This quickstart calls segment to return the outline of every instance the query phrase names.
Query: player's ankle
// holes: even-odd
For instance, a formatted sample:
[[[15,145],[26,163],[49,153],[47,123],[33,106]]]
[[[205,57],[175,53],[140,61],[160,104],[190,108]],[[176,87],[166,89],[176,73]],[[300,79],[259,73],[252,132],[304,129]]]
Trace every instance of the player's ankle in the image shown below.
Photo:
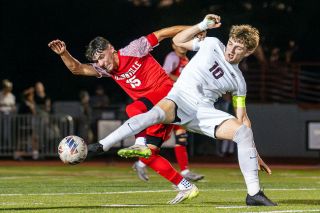
[[[183,178],[177,186],[179,189],[180,190],[184,190],[192,188],[192,184],[184,178]]]
[[[146,146],[146,138],[144,137],[137,137],[135,141],[135,145],[139,145],[144,146],[142,145]]]
[[[185,169],[180,172],[181,175],[185,175],[191,171],[189,169]]]

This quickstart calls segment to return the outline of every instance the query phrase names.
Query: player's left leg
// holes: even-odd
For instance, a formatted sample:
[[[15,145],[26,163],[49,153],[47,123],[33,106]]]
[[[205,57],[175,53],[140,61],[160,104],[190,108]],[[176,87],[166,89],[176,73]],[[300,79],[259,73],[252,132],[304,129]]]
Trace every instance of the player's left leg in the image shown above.
[[[180,170],[181,175],[185,178],[190,181],[196,181],[200,180],[204,178],[204,176],[190,171],[189,168],[189,163],[187,150],[188,140],[188,135],[186,130],[180,126],[175,125],[174,130],[175,134],[176,144],[174,148],[175,154]]]

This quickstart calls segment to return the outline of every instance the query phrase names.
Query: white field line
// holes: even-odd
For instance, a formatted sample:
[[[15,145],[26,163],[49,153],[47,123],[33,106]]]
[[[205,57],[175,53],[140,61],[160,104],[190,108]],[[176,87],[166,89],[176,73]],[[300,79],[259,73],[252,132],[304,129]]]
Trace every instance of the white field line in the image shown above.
[[[107,204],[105,205],[100,205],[103,207],[145,207],[150,205],[131,204]]]
[[[107,192],[76,192],[56,193],[28,193],[24,194],[22,193],[6,194],[2,193],[1,192],[0,197],[7,196],[51,196],[72,195],[100,195],[119,194],[123,194],[144,193],[155,193],[172,192],[177,190],[146,190],[142,191],[138,190],[136,191],[127,191]],[[289,188],[275,188],[273,189],[269,189],[266,191],[316,191],[320,190],[320,188],[299,188],[295,189]],[[205,190],[199,190],[202,191],[218,191],[216,192],[222,191],[220,192],[227,191],[245,191],[245,189],[209,189]]]
[[[99,195],[118,194],[123,194],[142,193],[154,193],[169,192],[176,191],[174,190],[149,190],[147,191],[129,191],[111,192],[83,192],[58,193],[29,193],[25,194],[21,193],[11,194],[0,194],[0,196],[52,196],[71,195]]]
[[[0,202],[0,206],[3,205],[18,205],[22,203],[14,202],[2,202],[1,204]],[[44,205],[44,203],[34,202],[36,203],[27,203],[29,206],[29,204],[38,205]]]

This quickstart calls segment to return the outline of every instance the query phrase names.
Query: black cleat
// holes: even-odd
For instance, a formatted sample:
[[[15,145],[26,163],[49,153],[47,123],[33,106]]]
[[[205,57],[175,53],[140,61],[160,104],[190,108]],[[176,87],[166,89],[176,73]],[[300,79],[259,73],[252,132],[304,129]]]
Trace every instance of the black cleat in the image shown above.
[[[251,197],[248,193],[246,199],[246,204],[249,206],[277,206],[277,203],[272,202],[264,193],[263,191],[259,191],[258,193],[252,196]]]
[[[89,144],[88,147],[88,151],[87,158],[90,158],[88,159],[95,157],[104,153],[103,146],[102,144],[98,143],[92,143],[94,144]]]

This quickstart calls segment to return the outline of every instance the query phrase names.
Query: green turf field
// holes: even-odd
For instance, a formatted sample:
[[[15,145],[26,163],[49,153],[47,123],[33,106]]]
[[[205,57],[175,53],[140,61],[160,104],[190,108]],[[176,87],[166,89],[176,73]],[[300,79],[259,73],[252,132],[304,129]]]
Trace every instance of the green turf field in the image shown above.
[[[219,169],[211,167],[198,168],[194,170],[205,175],[205,179],[197,183],[200,190],[199,197],[174,206],[165,204],[176,195],[170,184],[149,169],[150,180],[147,184],[137,179],[129,164],[128,166],[121,164],[121,166],[47,166],[28,166],[20,167],[16,166],[0,167],[0,212],[14,211],[19,212],[168,212],[177,212],[181,213],[188,212],[320,212],[320,169],[294,170],[274,169],[272,177],[260,173],[263,186],[267,195],[280,205],[276,207],[246,207],[244,201],[246,193],[245,186],[240,172],[237,168],[233,169]]]

